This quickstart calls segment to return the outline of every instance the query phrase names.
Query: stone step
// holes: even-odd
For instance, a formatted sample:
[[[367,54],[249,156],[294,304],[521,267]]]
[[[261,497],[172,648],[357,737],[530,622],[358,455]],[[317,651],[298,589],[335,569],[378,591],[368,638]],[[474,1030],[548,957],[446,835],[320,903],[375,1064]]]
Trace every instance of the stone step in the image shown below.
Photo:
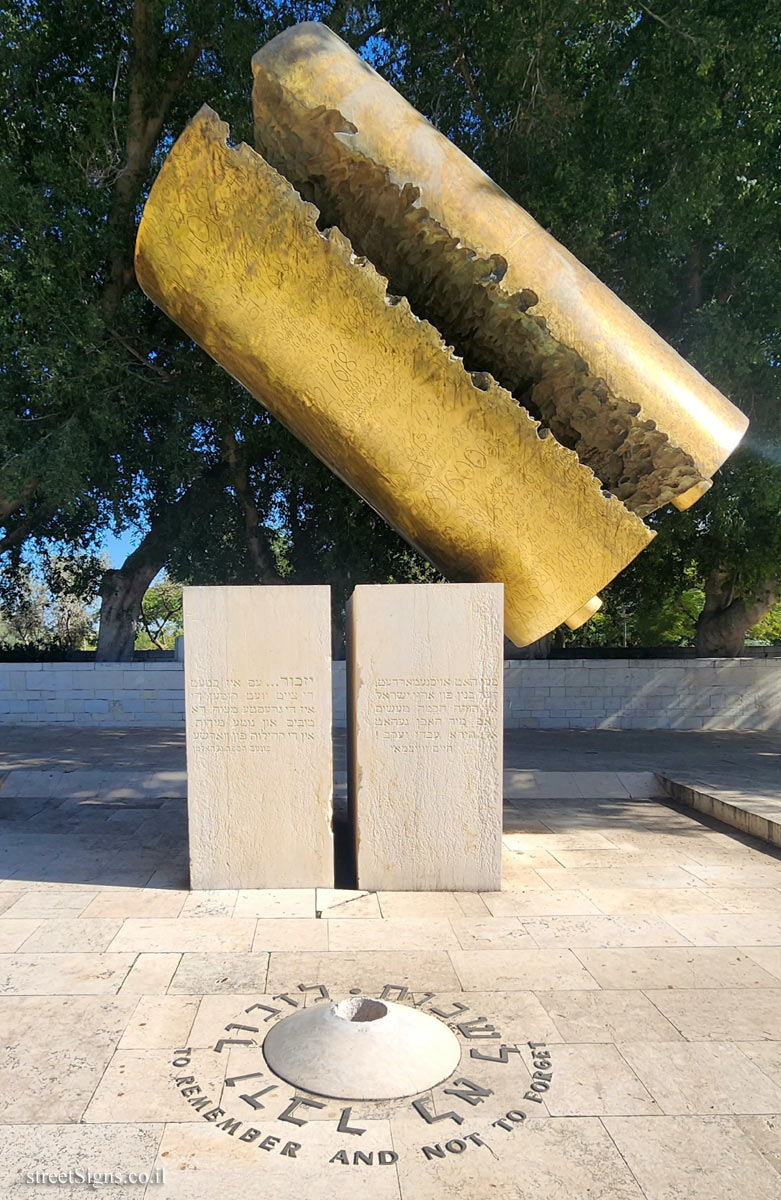
[[[686,804],[742,831],[777,846],[781,846],[781,797],[717,787],[698,781],[687,781],[660,776],[666,794],[676,801]]]

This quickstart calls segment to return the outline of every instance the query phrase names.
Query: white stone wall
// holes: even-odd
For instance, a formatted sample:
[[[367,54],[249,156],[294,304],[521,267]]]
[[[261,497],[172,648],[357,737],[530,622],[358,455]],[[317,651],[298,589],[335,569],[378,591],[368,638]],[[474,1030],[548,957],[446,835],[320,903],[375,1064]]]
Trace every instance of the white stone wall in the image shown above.
[[[590,729],[753,730],[781,730],[781,659],[709,659],[555,660],[505,663],[505,728]]]
[[[184,685],[183,662],[148,662],[128,663],[0,663],[0,723],[62,723],[93,726],[184,726]]]
[[[781,659],[552,660],[505,663],[505,728],[740,730],[781,730]],[[0,663],[0,723],[66,723],[80,725],[184,726],[183,664],[179,662],[141,662],[128,664],[64,663]],[[333,663],[333,700],[335,725],[345,727],[345,663]]]

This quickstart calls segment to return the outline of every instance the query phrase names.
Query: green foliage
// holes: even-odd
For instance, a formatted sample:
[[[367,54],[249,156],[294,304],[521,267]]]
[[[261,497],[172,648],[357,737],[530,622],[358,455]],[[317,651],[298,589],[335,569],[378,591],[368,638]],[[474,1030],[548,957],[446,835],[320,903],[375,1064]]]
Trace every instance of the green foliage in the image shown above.
[[[211,103],[230,124],[233,138],[252,141],[250,57],[257,47],[290,22],[329,14],[331,5],[215,1],[174,5],[142,0],[107,6],[97,0],[44,1],[5,13],[0,41],[0,78],[9,100],[0,134],[0,327],[0,516],[5,522],[5,575],[25,570],[23,551],[41,551],[51,539],[78,547],[93,546],[106,528],[154,527],[177,499],[226,460],[231,441],[249,478],[244,497],[228,472],[208,526],[184,521],[167,550],[174,577],[201,582],[257,582],[259,565],[247,548],[246,507],[251,505],[273,576],[328,579],[344,589],[347,578],[374,580],[416,569],[416,557],[354,496],[346,491],[239,387],[136,289],[132,269],[133,230],[144,198],[174,137],[203,102]],[[157,124],[160,132],[146,145],[147,127]]]
[[[727,573],[739,593],[781,576],[781,424],[779,398],[781,256],[778,252],[781,107],[778,0],[761,0],[749,9],[723,0],[687,0],[648,7],[611,0],[480,0],[385,0],[375,4],[164,0],[39,0],[6,8],[0,18],[0,85],[6,98],[0,128],[0,510],[5,576],[24,580],[30,553],[52,543],[86,551],[107,528],[148,527],[188,488],[224,463],[232,440],[248,484],[242,493],[236,473],[219,487],[210,521],[182,523],[166,560],[172,578],[202,583],[255,581],[263,555],[273,578],[332,582],[340,600],[356,582],[430,577],[430,569],[139,293],[131,273],[134,229],[143,199],[172,141],[204,101],[231,123],[233,138],[251,140],[249,56],[262,42],[298,19],[325,18],[505,188],[752,418],[747,444],[719,473],[711,493],[688,513],[656,513],[657,541],[607,592],[605,612],[576,636],[623,639],[618,606],[631,606],[630,639],[691,640],[696,593],[715,569]],[[247,529],[259,528],[254,550]]]
[[[182,585],[174,581],[167,576],[163,576],[147,589],[142,604],[138,631],[135,643],[135,649],[151,649],[170,650],[174,649],[176,637],[183,633],[182,605]]]
[[[726,572],[737,594],[750,594],[764,579],[781,579],[781,409],[779,387],[781,352],[781,263],[778,214],[781,197],[781,66],[779,62],[781,7],[776,0],[744,7],[721,0],[691,0],[648,7],[605,0],[544,0],[534,7],[512,0],[473,4],[466,0],[383,5],[393,50],[387,56],[402,89],[517,199],[749,416],[753,425],[742,449],[717,473],[712,491],[686,515],[667,509],[652,518],[659,538],[611,593],[643,610],[657,604],[662,629],[675,630],[661,615],[676,608],[692,583],[703,588],[712,571]]]
[[[95,603],[98,577],[103,565],[91,557],[55,554],[39,562],[37,571],[24,562],[13,577],[0,578],[0,649],[39,652],[45,655],[51,652],[86,649],[94,637],[97,616]]]
[[[763,645],[781,645],[781,603],[775,605],[757,625],[749,631],[749,641],[754,644]]]

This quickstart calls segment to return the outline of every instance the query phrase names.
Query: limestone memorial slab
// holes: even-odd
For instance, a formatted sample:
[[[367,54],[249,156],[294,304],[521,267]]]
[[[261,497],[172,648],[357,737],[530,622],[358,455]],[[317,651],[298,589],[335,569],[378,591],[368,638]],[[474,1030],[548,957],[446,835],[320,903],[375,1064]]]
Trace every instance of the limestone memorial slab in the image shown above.
[[[501,878],[502,757],[502,586],[497,584],[359,585],[348,604],[348,762],[349,800],[356,847],[357,887],[370,890],[499,890]]]
[[[186,723],[191,888],[198,889],[333,887],[331,656],[330,592],[328,587],[235,586],[184,588]]]

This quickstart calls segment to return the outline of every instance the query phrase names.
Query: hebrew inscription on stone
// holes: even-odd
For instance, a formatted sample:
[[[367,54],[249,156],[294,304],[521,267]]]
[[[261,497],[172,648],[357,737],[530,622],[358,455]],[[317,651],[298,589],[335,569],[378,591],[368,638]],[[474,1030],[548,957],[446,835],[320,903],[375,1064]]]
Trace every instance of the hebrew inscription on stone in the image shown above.
[[[191,887],[203,889],[333,886],[330,613],[328,587],[231,587],[187,587],[184,592],[186,724]]]

